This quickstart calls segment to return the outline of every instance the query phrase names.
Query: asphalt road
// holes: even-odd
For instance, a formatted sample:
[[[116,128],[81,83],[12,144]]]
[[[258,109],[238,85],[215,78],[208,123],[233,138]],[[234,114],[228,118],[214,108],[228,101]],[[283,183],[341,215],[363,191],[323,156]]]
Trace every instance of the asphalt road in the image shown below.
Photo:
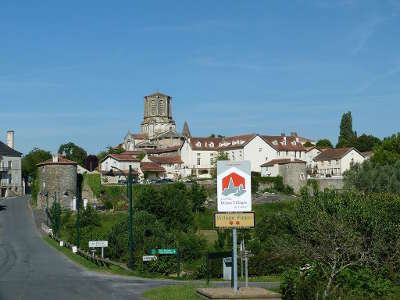
[[[147,289],[158,286],[173,283],[172,281],[150,280],[111,275],[105,275],[87,271],[69,260],[42,240],[36,229],[28,203],[28,198],[13,198],[0,201],[0,300],[26,299],[35,300],[55,299],[59,300],[66,299],[94,299],[98,300],[105,299],[141,299],[140,295]]]

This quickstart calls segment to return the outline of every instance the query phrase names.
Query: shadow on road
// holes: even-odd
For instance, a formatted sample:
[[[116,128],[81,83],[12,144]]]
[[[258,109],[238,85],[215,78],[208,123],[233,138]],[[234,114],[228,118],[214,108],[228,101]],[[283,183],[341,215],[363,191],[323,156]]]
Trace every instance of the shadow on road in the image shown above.
[[[7,206],[5,205],[0,205],[0,211],[7,210]]]

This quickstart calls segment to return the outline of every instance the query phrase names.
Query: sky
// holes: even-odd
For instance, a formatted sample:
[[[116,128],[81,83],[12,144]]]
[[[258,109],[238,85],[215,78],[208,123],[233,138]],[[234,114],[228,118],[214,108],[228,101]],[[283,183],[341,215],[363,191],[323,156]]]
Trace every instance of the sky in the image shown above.
[[[114,146],[120,143],[128,130],[139,132],[143,114],[143,97],[157,91],[172,96],[172,111],[179,132],[187,120],[193,136],[207,136],[211,134],[233,135],[251,133],[276,135],[296,131],[299,135],[315,139],[328,138],[336,144],[341,114],[352,111],[353,129],[360,133],[372,134],[381,138],[399,131],[400,93],[400,0],[306,0],[246,1],[242,0],[180,1],[15,1],[1,0],[0,5],[0,140],[5,141],[7,130],[14,129],[16,149],[26,154],[35,147],[55,152],[61,143],[72,142],[95,154],[110,145]]]

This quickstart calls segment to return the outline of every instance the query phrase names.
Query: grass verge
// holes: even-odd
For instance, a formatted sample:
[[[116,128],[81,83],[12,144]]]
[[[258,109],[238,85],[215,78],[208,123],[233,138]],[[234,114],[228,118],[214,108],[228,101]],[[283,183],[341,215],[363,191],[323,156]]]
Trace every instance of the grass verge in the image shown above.
[[[129,276],[138,276],[137,273],[125,270],[117,266],[112,265],[108,268],[109,267],[102,267],[90,261],[79,255],[72,253],[71,249],[64,247],[60,247],[58,243],[54,240],[47,236],[46,235],[43,239],[51,246],[66,256],[71,260],[87,269],[87,270],[108,273]]]
[[[175,286],[168,286],[152,289],[146,292],[142,295],[145,299],[152,300],[172,300],[170,299],[179,300],[197,300],[202,299],[196,295],[196,288],[201,287],[200,285],[196,286],[197,285],[177,285]]]

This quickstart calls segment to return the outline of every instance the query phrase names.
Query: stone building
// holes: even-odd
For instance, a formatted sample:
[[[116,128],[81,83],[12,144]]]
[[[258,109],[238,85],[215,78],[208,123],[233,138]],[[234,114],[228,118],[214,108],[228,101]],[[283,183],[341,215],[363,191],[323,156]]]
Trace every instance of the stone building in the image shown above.
[[[0,141],[0,197],[19,196],[24,194],[24,185],[22,180],[21,159],[22,154],[14,149],[14,131],[7,131],[7,145]]]
[[[77,163],[55,154],[52,159],[47,160],[38,164],[39,176],[39,185],[40,191],[38,197],[38,207],[43,209],[46,208],[46,195],[48,195],[49,205],[53,203],[55,195],[57,200],[61,205],[62,208],[75,209],[75,202],[77,190]]]
[[[141,133],[131,133],[129,130],[126,135],[123,142],[120,146],[127,151],[133,151],[141,149],[152,149],[179,146],[183,143],[184,137],[177,132],[175,122],[172,115],[172,97],[158,92],[144,97],[144,117],[141,126]],[[186,125],[185,132],[189,130],[187,124]]]
[[[307,183],[306,166],[306,162],[299,159],[289,158],[284,159],[275,159],[265,163],[266,164],[261,165],[261,176],[266,177],[270,176],[272,177],[279,176],[283,177],[284,184],[291,186],[296,193],[298,193],[302,187],[306,185]]]

